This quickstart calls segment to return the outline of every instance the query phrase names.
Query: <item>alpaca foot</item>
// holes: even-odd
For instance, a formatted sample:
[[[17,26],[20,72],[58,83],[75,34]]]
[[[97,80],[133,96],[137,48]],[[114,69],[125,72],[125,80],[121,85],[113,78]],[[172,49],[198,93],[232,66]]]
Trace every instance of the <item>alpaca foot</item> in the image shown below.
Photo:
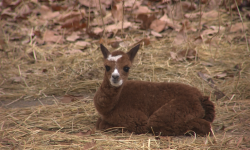
[[[187,123],[188,127],[189,125],[189,130],[193,131],[197,134],[202,136],[209,135],[209,134],[212,135],[210,122],[207,121],[203,119],[197,118],[192,120],[191,120],[188,122]],[[184,135],[188,135],[188,133],[190,133],[192,134],[192,132],[187,132],[187,134]]]
[[[114,127],[113,126],[100,118],[99,118],[96,123],[96,129],[100,130],[104,130],[110,128]]]

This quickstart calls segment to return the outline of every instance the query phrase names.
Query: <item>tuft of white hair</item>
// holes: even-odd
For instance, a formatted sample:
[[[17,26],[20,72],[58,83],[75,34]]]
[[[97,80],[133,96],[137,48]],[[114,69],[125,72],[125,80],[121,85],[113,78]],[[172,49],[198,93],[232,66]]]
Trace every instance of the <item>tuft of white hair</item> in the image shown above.
[[[110,61],[116,61],[123,56],[121,55],[113,56],[109,55],[107,59]]]

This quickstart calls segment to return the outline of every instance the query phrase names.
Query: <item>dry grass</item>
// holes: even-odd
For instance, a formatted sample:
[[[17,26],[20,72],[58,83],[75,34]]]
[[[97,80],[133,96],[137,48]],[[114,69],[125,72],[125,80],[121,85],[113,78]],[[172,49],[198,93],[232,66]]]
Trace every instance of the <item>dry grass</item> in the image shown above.
[[[8,42],[8,51],[4,52],[0,51],[0,99],[14,104],[18,101],[38,101],[43,105],[21,108],[10,108],[4,103],[0,109],[0,149],[84,149],[88,148],[93,149],[250,149],[250,85],[250,64],[249,53],[244,42],[227,42],[226,37],[227,33],[219,33],[220,40],[216,41],[216,46],[202,44],[196,47],[199,58],[198,60],[179,62],[170,59],[169,52],[181,49],[192,47],[191,43],[177,47],[172,44],[175,33],[171,33],[167,38],[164,38],[159,41],[155,40],[148,46],[142,47],[138,54],[129,78],[131,80],[140,80],[160,82],[182,82],[197,87],[206,95],[210,95],[211,99],[215,104],[216,108],[216,119],[213,124],[214,136],[202,137],[197,136],[186,137],[182,136],[176,137],[163,137],[157,138],[150,134],[136,135],[129,133],[120,133],[116,129],[106,132],[97,131],[91,135],[86,135],[78,134],[93,128],[98,116],[93,104],[93,95],[101,83],[103,75],[102,56],[97,44],[93,44],[82,53],[66,55],[64,52],[74,48],[73,44],[37,46],[33,44],[25,44],[21,45],[17,42]],[[214,89],[198,76],[196,72],[202,72],[213,76],[226,70],[234,76],[223,79],[213,79],[219,90],[223,92],[226,96],[216,101],[214,94]],[[59,99],[62,95],[79,95],[84,97],[70,103],[61,103]],[[130,34],[128,40],[132,45],[136,42],[133,38],[138,37],[142,38],[142,31],[128,31]],[[55,104],[47,105],[41,102],[46,98]],[[212,62],[214,66],[210,67],[203,65],[203,62]],[[29,53],[35,51],[35,57]],[[240,66],[240,69],[234,69],[236,65]]]

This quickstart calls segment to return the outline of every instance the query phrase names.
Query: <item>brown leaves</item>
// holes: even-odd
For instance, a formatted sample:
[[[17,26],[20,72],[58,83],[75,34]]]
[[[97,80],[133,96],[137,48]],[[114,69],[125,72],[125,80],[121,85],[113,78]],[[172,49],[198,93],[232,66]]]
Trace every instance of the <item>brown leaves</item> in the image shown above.
[[[167,9],[167,13],[170,18],[177,19],[182,19],[184,15],[185,11],[186,12],[192,11],[197,9],[197,7],[195,3],[186,1],[182,1],[178,2],[171,6],[172,5],[168,5]]]
[[[123,17],[123,6],[121,2],[119,3],[113,3],[112,7],[111,8],[111,12],[114,19],[118,21],[122,21]]]
[[[71,18],[73,19],[69,19],[71,20],[61,25],[63,26],[60,27],[64,28],[69,29],[73,31],[76,31],[81,29],[86,28],[87,25],[86,20],[85,18],[81,19],[77,18]]]
[[[149,29],[149,28],[151,24],[156,18],[156,16],[154,15],[152,15],[148,17],[148,15],[146,14],[140,14],[137,16],[137,20],[138,19],[142,21],[141,28],[142,29],[146,30]]]
[[[162,21],[158,19],[157,19],[153,21],[152,22],[150,25],[150,29],[154,30],[156,32],[160,32],[164,30],[166,25],[166,22]]]
[[[187,49],[189,50],[182,50],[176,53],[172,52],[170,52],[171,57],[173,60],[180,61],[191,60],[196,58],[194,57],[197,57],[196,51],[192,49]]]
[[[197,73],[199,77],[200,77],[205,81],[207,82],[209,86],[215,89],[214,93],[216,100],[218,100],[224,97],[226,95],[221,91],[219,90],[215,84],[215,83],[210,76],[201,72],[199,72]]]
[[[245,31],[245,33],[248,29],[247,24],[245,23],[240,23],[242,22],[234,24],[233,24],[230,29],[230,32],[234,32],[241,31],[241,32]]]
[[[64,40],[63,37],[64,36],[58,35],[55,34],[57,33],[51,30],[46,30],[48,31],[45,31],[43,35],[43,39],[45,42],[49,42],[50,44],[50,42],[55,43],[63,43]]]
[[[84,15],[84,13],[76,12],[71,12],[69,13],[68,13],[64,15],[60,16],[61,17],[57,20],[61,23],[62,23],[61,28],[65,28],[71,31],[75,31],[80,30],[87,27],[87,19],[83,17]]]
[[[70,95],[65,95],[59,100],[63,103],[69,103],[77,101],[82,98],[84,97],[80,96],[76,96]]]
[[[84,132],[80,132],[76,134],[79,136],[88,136],[94,134],[95,134],[96,128],[95,128],[88,130]]]
[[[92,142],[90,142],[86,143],[86,144],[83,148],[84,150],[93,149],[95,150],[97,148],[94,148],[96,144],[96,141],[92,140]]]

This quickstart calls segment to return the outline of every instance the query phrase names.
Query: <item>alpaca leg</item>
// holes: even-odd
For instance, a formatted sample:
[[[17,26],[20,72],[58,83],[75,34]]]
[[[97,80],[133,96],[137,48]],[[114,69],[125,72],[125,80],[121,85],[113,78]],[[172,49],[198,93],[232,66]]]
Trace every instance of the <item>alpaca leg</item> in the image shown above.
[[[177,102],[174,100],[164,105],[152,114],[148,120],[148,126],[149,130],[154,132],[158,135],[161,131],[161,135],[184,135],[185,132],[192,129],[200,129],[195,123],[200,122],[198,121],[194,121],[193,120],[192,125],[190,125],[186,123],[196,118],[202,118],[205,114],[205,112],[201,105],[202,104],[197,103],[193,103],[191,107],[189,103],[181,102]]]
[[[124,128],[130,132],[133,132],[137,134],[145,133],[148,132],[147,123],[148,117],[143,113],[139,111],[130,110],[132,111],[128,112],[120,113],[119,114],[112,116],[115,118],[111,119],[116,121],[116,125],[120,127],[126,127]],[[122,112],[121,110],[120,112]]]
[[[96,123],[96,129],[101,130],[103,130],[114,127],[115,126],[113,126],[100,118],[99,118]]]
[[[196,134],[204,136],[204,135],[208,135],[210,131],[210,135],[212,135],[210,122],[204,119],[197,118],[192,120],[191,120],[185,124],[189,125],[188,126],[188,129],[194,131]]]

